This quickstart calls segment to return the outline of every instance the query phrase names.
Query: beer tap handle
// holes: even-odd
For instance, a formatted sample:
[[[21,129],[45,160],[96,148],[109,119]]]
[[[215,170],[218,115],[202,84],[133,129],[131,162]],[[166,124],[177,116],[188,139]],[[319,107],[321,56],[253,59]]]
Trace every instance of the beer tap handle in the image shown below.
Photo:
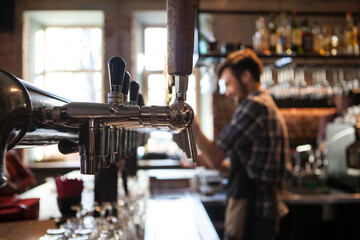
[[[196,0],[167,0],[168,45],[168,56],[167,60],[168,72],[171,75],[186,76],[192,74],[193,60],[194,34],[195,26]]]
[[[196,0],[167,0],[168,43],[168,53],[167,64],[168,74],[172,76],[175,83],[176,95],[176,101],[171,107],[174,111],[176,117],[172,120],[180,119],[180,116],[186,116],[191,115],[192,117],[187,119],[189,120],[186,125],[183,125],[185,133],[181,133],[185,141],[185,147],[187,154],[189,153],[188,148],[190,146],[192,156],[194,164],[197,164],[197,152],[193,129],[192,127],[193,115],[194,113],[190,106],[185,103],[188,84],[188,76],[192,74],[193,62],[194,34],[195,28]]]
[[[130,104],[133,105],[137,105],[138,94],[139,88],[139,83],[138,85],[137,81],[131,81],[130,84],[130,92],[129,90],[130,98]]]
[[[138,95],[137,104],[138,105],[141,107],[145,105],[144,100],[142,94],[139,93]]]
[[[108,62],[109,79],[110,85],[110,92],[122,92],[122,88],[125,71],[126,65],[125,60],[119,57],[112,57]]]
[[[58,150],[63,154],[69,154],[79,152],[79,143],[75,141],[64,139],[58,143]]]
[[[125,73],[123,82],[122,87],[122,93],[124,97],[124,102],[128,101],[127,100],[127,97],[129,89],[130,79],[131,81],[131,76],[129,72],[127,70]]]

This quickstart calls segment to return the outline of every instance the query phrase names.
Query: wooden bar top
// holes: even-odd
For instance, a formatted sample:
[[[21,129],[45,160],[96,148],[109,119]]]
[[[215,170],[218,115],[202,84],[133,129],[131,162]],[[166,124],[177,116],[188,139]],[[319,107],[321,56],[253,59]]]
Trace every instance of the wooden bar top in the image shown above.
[[[47,230],[55,227],[55,222],[52,220],[40,221],[34,220],[30,220],[32,221],[22,221],[5,223],[1,223],[0,226],[0,240],[37,240],[46,233]]]

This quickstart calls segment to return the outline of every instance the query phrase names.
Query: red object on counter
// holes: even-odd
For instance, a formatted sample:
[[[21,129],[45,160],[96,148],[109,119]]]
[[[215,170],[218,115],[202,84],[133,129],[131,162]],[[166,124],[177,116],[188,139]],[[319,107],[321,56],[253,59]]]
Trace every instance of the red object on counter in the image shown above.
[[[20,199],[16,196],[0,196],[0,222],[5,222],[36,219],[39,217],[39,198]]]
[[[59,198],[73,198],[81,196],[81,195],[83,188],[83,181],[80,179],[69,179],[63,176],[60,176],[55,179],[58,197]]]

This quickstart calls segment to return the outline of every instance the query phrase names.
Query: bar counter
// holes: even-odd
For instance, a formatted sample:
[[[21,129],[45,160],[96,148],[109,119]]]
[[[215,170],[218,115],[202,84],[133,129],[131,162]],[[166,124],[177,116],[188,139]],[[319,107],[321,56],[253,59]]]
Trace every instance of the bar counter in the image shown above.
[[[191,182],[196,175],[194,170],[190,169],[172,169],[170,170],[142,170],[150,179],[150,186],[153,182],[158,187],[164,187],[170,191],[165,192],[163,191],[152,192],[152,196],[147,203],[147,215],[145,226],[145,239],[219,239],[214,227],[218,223],[209,217],[208,208],[212,206],[221,206],[224,210],[226,203],[226,195],[224,191],[211,195],[202,195],[195,192],[191,192]],[[330,189],[323,193],[313,193],[310,191],[294,191],[287,189],[282,191],[280,199],[284,201],[290,208],[294,206],[315,205],[320,206],[342,204],[356,204],[360,203],[360,193],[347,193],[334,189]],[[50,181],[24,193],[19,196],[21,198],[40,198],[40,205],[39,220],[44,221],[52,218],[61,216],[57,206],[55,182]],[[85,206],[93,205],[94,201],[94,176],[90,175],[80,175],[78,171],[74,171],[66,175],[69,177],[81,177],[84,182],[84,188],[82,198],[82,204]],[[185,179],[189,182],[189,188],[183,188]],[[173,185],[178,181],[182,182],[181,184]],[[5,225],[0,225],[0,229]],[[174,189],[170,188],[175,185]],[[168,184],[160,184],[162,182]]]
[[[187,192],[175,193],[177,192],[171,192],[167,194],[156,194],[147,200],[145,227],[145,235],[144,239],[150,240],[154,239],[197,239],[218,240],[219,238],[205,209],[198,194]],[[52,179],[49,181],[30,190],[20,195],[19,198],[40,198],[39,225],[43,225],[42,223],[50,219],[60,217],[61,215],[57,206],[57,197],[55,183]],[[82,195],[82,205],[86,207],[94,204],[94,176],[90,175],[80,175],[79,171],[74,171],[67,174],[68,178],[81,178],[84,183],[84,189]],[[33,236],[29,236],[28,230],[25,236],[15,235],[23,239],[36,239],[45,234],[44,228],[42,233],[38,231],[34,231]],[[1,231],[9,226],[0,223],[0,233],[4,234],[9,231]],[[193,171],[186,170],[182,172],[181,176],[185,171],[188,178],[194,175],[189,173]],[[11,225],[20,226],[25,222],[15,222]],[[155,171],[151,170],[148,175],[153,175]],[[0,238],[11,239],[4,235]]]

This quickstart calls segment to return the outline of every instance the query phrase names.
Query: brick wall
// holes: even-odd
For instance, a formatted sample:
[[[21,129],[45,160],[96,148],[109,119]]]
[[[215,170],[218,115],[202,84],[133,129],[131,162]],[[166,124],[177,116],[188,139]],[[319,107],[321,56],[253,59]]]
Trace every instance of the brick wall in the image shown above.
[[[223,127],[224,126],[228,123],[229,123],[236,108],[236,106],[234,102],[231,98],[225,97],[225,95],[220,95],[217,90],[213,95],[213,114],[214,120],[213,118],[214,128],[214,137],[215,135],[216,137]]]
[[[18,77],[22,78],[22,58],[23,54],[22,49],[22,20],[21,15],[17,7],[16,8],[14,30],[13,32],[8,32],[0,33],[0,68],[13,74]]]

